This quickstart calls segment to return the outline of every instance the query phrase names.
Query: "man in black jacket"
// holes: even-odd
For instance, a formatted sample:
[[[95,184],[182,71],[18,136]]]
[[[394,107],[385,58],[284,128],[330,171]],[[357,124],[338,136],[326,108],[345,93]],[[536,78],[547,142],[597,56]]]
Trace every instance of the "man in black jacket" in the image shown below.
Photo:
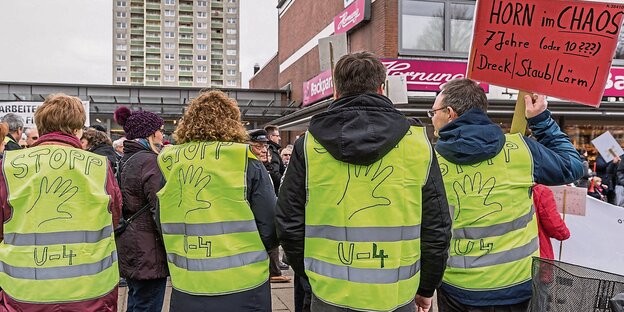
[[[282,177],[285,171],[285,167],[281,158],[280,153],[281,146],[280,145],[281,138],[278,127],[273,125],[267,125],[264,129],[267,133],[269,141],[268,143],[268,147],[270,155],[270,164],[267,168],[273,182],[276,195],[277,197]]]
[[[24,121],[22,117],[13,113],[9,113],[4,115],[0,121],[1,122],[6,122],[9,127],[9,132],[4,139],[5,143],[5,151],[22,149],[18,142],[21,140],[24,127]]]
[[[285,174],[278,200],[276,215],[278,236],[290,263],[297,275],[303,277],[313,273],[317,280],[310,278],[314,295],[312,299],[312,309],[344,311],[338,304],[320,296],[330,288],[344,295],[344,301],[353,301],[352,297],[378,294],[356,294],[357,290],[324,284],[325,289],[315,287],[327,272],[319,272],[320,267],[326,265],[346,274],[338,274],[334,280],[341,285],[354,285],[352,278],[364,278],[371,287],[384,287],[382,283],[400,283],[415,275],[398,273],[394,278],[381,281],[376,278],[392,271],[386,261],[386,269],[365,269],[353,267],[357,261],[342,261],[343,265],[326,263],[316,267],[309,263],[322,262],[311,258],[306,248],[324,248],[305,245],[306,255],[304,266],[304,240],[313,234],[309,232],[311,212],[320,209],[336,212],[336,220],[344,220],[345,225],[336,232],[348,233],[346,239],[337,244],[340,257],[340,246],[357,244],[359,238],[349,237],[350,230],[367,222],[365,218],[351,225],[355,212],[348,218],[343,218],[345,209],[349,211],[356,207],[348,207],[329,200],[322,204],[327,207],[307,206],[312,200],[323,201],[323,199],[309,197],[311,173],[330,169],[309,167],[311,159],[306,153],[322,150],[334,157],[328,161],[346,164],[342,168],[360,168],[359,176],[368,175],[372,164],[381,164],[385,157],[399,148],[399,142],[418,131],[422,133],[422,128],[416,127],[400,112],[394,108],[392,102],[382,94],[385,77],[385,66],[371,53],[357,53],[343,56],[336,65],[334,73],[335,93],[336,100],[330,105],[327,111],[313,117],[307,134],[296,141],[288,168]],[[429,164],[422,186],[416,189],[407,183],[399,183],[394,187],[405,190],[396,194],[384,205],[376,205],[374,214],[398,226],[412,227],[407,224],[400,225],[403,216],[414,211],[422,217],[419,229],[404,235],[408,237],[420,236],[420,279],[417,289],[413,289],[416,305],[423,311],[429,311],[434,290],[440,285],[445,268],[449,248],[451,221],[441,174],[435,155],[423,135],[420,142],[424,141],[425,149],[396,158],[388,158],[384,164],[391,159],[407,164],[426,158]],[[385,180],[375,182],[376,175],[371,179],[358,179],[361,185],[378,185],[373,191],[373,197],[380,198],[379,191],[375,196],[375,191]],[[412,296],[411,301],[395,303],[395,311],[411,311],[414,300]],[[412,174],[394,170],[395,175],[387,181],[401,181]],[[305,146],[318,143],[322,148],[307,152]],[[408,201],[414,194],[421,195],[421,203]],[[326,245],[334,251],[334,241],[325,236]],[[384,298],[374,298],[381,301],[398,295],[393,293],[384,293]],[[380,247],[385,239],[373,237]],[[355,202],[366,193],[352,195]],[[326,186],[324,193],[333,195],[331,188]],[[393,255],[394,259],[404,256],[407,251],[403,250],[401,255]],[[356,277],[357,272],[364,272],[368,276]],[[356,259],[366,257],[365,253],[358,253]],[[344,173],[331,171],[336,178]],[[368,238],[378,232],[371,231],[366,233]],[[375,229],[374,219],[367,228]],[[384,169],[378,174],[392,175]],[[366,309],[371,307],[359,307],[349,306],[353,309]],[[401,266],[399,272],[408,267]],[[333,257],[328,250],[327,257]],[[327,183],[336,184],[335,180]]]

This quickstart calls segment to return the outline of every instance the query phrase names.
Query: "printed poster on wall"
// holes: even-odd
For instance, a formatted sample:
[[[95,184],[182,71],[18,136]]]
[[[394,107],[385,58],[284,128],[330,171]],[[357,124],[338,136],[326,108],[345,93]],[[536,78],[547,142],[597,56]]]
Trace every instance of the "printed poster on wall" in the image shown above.
[[[13,102],[0,102],[0,118],[1,118],[8,113],[14,113],[20,116],[24,119],[24,127],[31,128],[35,128],[34,116],[35,112],[44,102],[36,102],[16,101]],[[89,113],[90,115],[89,106],[89,101],[82,101],[85,111],[86,115],[86,119],[85,126],[90,126]]]
[[[477,4],[473,40],[469,58],[468,77],[476,80],[510,88],[543,94],[596,107],[598,106],[606,86],[624,15],[624,3],[606,3],[565,0],[479,0]]]

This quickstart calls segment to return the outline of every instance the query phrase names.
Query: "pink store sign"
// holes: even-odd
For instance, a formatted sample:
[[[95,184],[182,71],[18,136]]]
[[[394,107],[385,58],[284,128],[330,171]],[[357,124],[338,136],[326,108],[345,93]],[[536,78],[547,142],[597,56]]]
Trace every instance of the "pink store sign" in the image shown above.
[[[341,13],[334,18],[334,34],[339,34],[347,32],[361,23],[361,22],[370,20],[371,2],[370,0],[356,0],[356,1],[347,6]]]
[[[326,70],[318,75],[312,79],[304,82],[303,89],[303,107],[320,100],[327,98],[333,95],[333,83],[332,79],[331,70]]]
[[[617,96],[619,97],[624,96],[624,68],[612,67],[608,76],[603,96]]]
[[[407,87],[408,91],[439,91],[441,85],[453,79],[465,77],[467,66],[467,62],[433,61],[414,60],[404,59],[381,59],[382,63],[387,67],[387,76],[396,75],[405,75],[407,79]],[[485,92],[489,92],[489,84],[480,83]]]

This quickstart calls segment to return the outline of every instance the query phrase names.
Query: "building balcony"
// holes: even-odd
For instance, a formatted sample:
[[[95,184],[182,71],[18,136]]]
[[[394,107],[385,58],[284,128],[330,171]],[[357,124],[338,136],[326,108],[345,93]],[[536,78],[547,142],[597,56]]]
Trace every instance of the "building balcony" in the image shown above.
[[[142,14],[144,13],[144,9],[143,7],[133,6],[132,6],[130,10],[131,13]]]
[[[223,59],[223,55],[221,54],[211,54],[211,59],[221,59],[221,60]]]
[[[223,64],[211,64],[211,70],[223,70]]]
[[[220,81],[222,82],[224,78],[222,75],[218,75],[213,73],[212,75],[211,73],[211,80],[214,81]]]
[[[193,72],[191,71],[180,71],[179,74],[180,77],[193,77]]]
[[[180,4],[179,7],[179,11],[184,12],[193,12],[193,6],[191,5],[184,5]]]
[[[182,23],[192,23],[193,21],[193,17],[191,16],[180,16],[179,18],[179,22]]]
[[[130,44],[132,46],[143,46],[144,44],[144,40],[131,39]]]
[[[144,66],[144,62],[142,61],[131,61],[131,67],[142,67]]]
[[[131,75],[130,76],[134,78],[140,78],[144,76],[144,72],[131,72]]]
[[[148,70],[146,71],[147,75],[152,75],[159,76],[160,74],[160,70]]]
[[[142,50],[131,50],[131,51],[130,55],[133,56],[142,56],[144,55],[144,51]]]
[[[223,33],[219,33],[211,32],[211,38],[214,39],[222,39],[224,38]]]
[[[223,50],[224,46],[223,44],[214,43],[212,44],[211,45],[211,49],[216,50]]]
[[[147,14],[146,16],[146,20],[159,21],[161,20],[160,15],[156,14]]]
[[[160,32],[160,26],[146,26],[147,31],[158,32]]]
[[[151,53],[160,54],[160,48],[146,48],[146,52]]]
[[[193,42],[194,41],[190,38],[180,38],[179,41],[179,43],[184,44],[192,44]]]
[[[211,1],[211,8],[219,8],[223,9],[223,2],[219,1],[213,1],[215,0]]]
[[[179,86],[184,87],[192,87],[192,81],[180,81],[179,84]]]
[[[181,65],[193,65],[193,61],[191,60],[180,60],[179,63]]]
[[[138,17],[134,18],[131,18],[131,24],[135,25],[136,24],[142,25],[144,23],[144,19],[143,18],[139,18]]]
[[[146,80],[144,84],[144,85],[149,86],[160,86],[160,80],[155,81],[147,80]]]
[[[145,37],[145,41],[147,42],[158,43],[161,41],[160,38],[160,37],[151,36],[149,37]]]
[[[134,35],[140,35],[144,34],[144,29],[142,28],[132,28],[131,30],[131,34]]]
[[[179,54],[184,55],[193,55],[193,50],[191,49],[179,49]]]
[[[182,33],[188,33],[192,34],[193,32],[193,28],[191,27],[179,27],[179,32]]]
[[[224,24],[223,23],[215,22],[211,22],[211,28],[223,28],[224,26]]]
[[[153,3],[149,2],[145,4],[145,7],[148,9],[156,10],[160,10],[161,8],[161,7],[160,3]]]
[[[159,65],[161,63],[160,59],[146,59],[145,64],[154,65]]]

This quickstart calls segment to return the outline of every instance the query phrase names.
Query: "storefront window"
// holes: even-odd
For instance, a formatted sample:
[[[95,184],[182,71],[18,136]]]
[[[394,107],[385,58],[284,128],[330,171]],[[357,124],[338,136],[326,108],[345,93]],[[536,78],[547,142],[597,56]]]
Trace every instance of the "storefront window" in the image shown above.
[[[401,0],[400,43],[400,50],[402,54],[415,55],[434,55],[466,57],[470,47],[474,16],[475,1],[467,0]]]
[[[620,61],[616,63],[623,64],[624,64],[624,31],[621,31],[619,37],[618,44],[616,50],[616,52],[614,58],[615,60],[619,60]],[[624,28],[624,23],[622,27]]]

